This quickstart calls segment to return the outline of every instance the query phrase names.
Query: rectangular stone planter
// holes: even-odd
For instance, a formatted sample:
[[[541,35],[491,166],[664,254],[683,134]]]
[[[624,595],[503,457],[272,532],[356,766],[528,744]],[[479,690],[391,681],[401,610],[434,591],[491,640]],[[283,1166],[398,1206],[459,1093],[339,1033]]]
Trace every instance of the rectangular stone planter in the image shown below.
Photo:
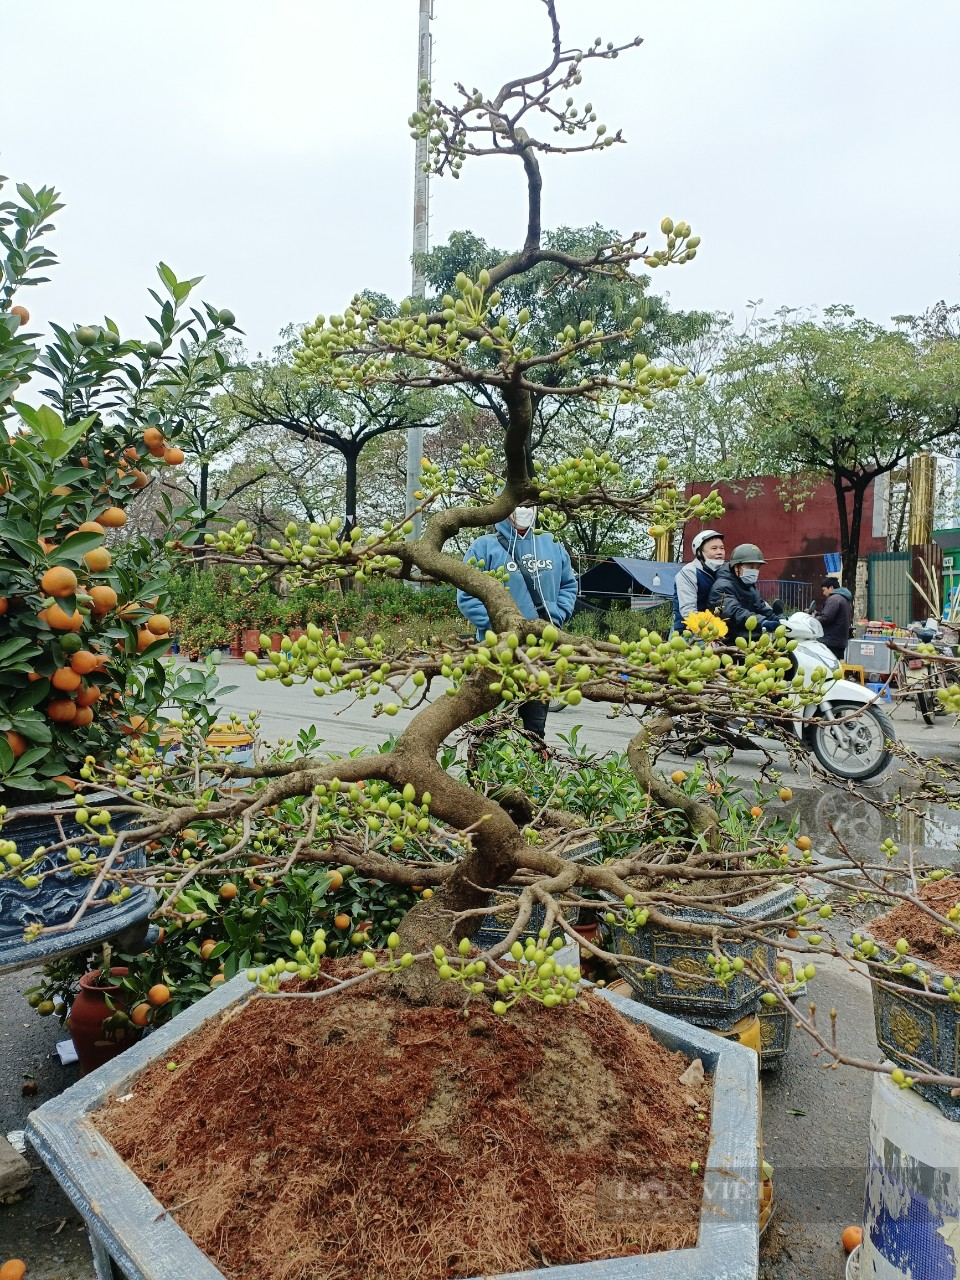
[[[109,1096],[128,1093],[139,1074],[154,1061],[175,1057],[175,1046],[198,1027],[247,1001],[254,990],[243,974],[220,987],[122,1055],[31,1113],[27,1123],[27,1137],[87,1223],[97,1260],[98,1280],[110,1280],[109,1259],[113,1259],[130,1280],[223,1280],[222,1274],[188,1237],[95,1129],[89,1117]],[[704,1197],[698,1243],[694,1248],[651,1255],[531,1270],[504,1276],[502,1280],[742,1280],[756,1280],[758,1270],[759,1174],[759,1090],[756,1053],[611,993],[606,998],[629,1020],[647,1025],[655,1037],[668,1048],[702,1060],[714,1083],[710,1150],[704,1175]]]
[[[929,998],[928,991],[943,996],[948,994],[943,984],[944,971],[915,957],[901,957],[889,948],[872,940],[881,949],[871,965],[872,971],[901,987],[903,991],[892,991],[871,983],[877,1043],[890,1059],[909,1073],[918,1072],[917,1059],[933,1070],[960,1078],[960,1003]],[[913,1090],[934,1105],[951,1120],[960,1121],[960,1098],[952,1098],[948,1087],[917,1083]],[[876,960],[886,961],[892,959],[898,964],[909,958],[929,978],[926,987],[912,975],[901,975],[891,970],[888,975],[885,965],[877,966]]]
[[[755,980],[746,969],[725,986],[715,981],[708,960],[712,952],[708,939],[650,925],[639,927],[632,935],[620,923],[604,926],[611,938],[611,949],[646,961],[678,970],[682,977],[657,971],[653,978],[645,979],[641,965],[623,964],[617,968],[641,1001],[695,1022],[703,1020],[716,1028],[728,1029],[747,1013],[755,1011],[761,992]],[[780,886],[729,910],[730,915],[748,922],[783,915],[790,909],[796,892],[792,885]],[[725,954],[731,959],[738,957],[768,969],[774,969],[776,962],[776,939],[772,937],[769,944],[752,941],[724,945]],[[691,907],[673,909],[677,920],[694,921],[709,925],[723,922],[723,917],[714,912]]]

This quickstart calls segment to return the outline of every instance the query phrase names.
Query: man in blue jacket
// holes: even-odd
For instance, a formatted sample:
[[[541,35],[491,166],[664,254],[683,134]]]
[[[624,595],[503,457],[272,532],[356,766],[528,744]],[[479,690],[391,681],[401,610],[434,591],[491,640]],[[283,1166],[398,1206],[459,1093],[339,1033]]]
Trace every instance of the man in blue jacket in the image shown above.
[[[530,619],[540,618],[561,627],[572,615],[577,594],[577,583],[568,553],[549,533],[535,531],[537,507],[518,506],[512,515],[495,526],[494,532],[482,535],[473,542],[464,557],[465,561],[475,560],[485,571],[504,569],[509,573],[508,588],[523,617]],[[457,594],[457,606],[474,628],[479,640],[490,626],[487,611],[481,601],[460,590]],[[547,701],[535,700],[521,704],[520,717],[525,730],[543,739],[548,707]]]

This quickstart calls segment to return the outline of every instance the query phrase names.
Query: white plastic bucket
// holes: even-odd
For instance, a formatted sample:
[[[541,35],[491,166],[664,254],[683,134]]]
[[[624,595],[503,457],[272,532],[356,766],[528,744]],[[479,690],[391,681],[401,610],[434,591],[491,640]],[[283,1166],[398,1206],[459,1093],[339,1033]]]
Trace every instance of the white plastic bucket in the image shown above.
[[[870,1121],[863,1241],[859,1259],[860,1280],[955,1280],[960,1274],[960,1124],[946,1118],[938,1109],[909,1090],[902,1090],[886,1075],[877,1074],[874,1081]]]

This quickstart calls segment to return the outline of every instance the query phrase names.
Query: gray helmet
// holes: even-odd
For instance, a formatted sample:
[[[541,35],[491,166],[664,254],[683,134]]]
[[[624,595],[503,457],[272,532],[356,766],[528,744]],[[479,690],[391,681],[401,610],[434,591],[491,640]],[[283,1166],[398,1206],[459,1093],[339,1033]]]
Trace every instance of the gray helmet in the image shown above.
[[[757,544],[745,543],[737,546],[732,553],[728,562],[731,566],[746,564],[766,564],[765,559]]]

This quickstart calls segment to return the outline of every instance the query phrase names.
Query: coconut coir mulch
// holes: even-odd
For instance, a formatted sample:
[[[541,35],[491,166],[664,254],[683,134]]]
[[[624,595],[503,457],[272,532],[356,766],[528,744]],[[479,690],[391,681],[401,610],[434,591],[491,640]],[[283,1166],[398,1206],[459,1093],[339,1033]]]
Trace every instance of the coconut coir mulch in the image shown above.
[[[909,943],[910,955],[935,965],[950,974],[960,977],[960,933],[945,934],[943,925],[924,913],[915,904],[902,902],[892,910],[869,924],[868,931],[871,937],[893,949],[901,937]],[[960,902],[960,879],[949,877],[942,880],[929,882],[921,887],[917,896],[940,915],[946,917],[949,910]]]
[[[320,1000],[254,998],[237,1014],[198,1031],[175,1050],[176,1071],[161,1062],[138,1078],[130,1101],[111,1100],[94,1118],[100,1131],[188,1234],[230,1280],[428,1280],[446,1280],[690,1246],[696,1244],[702,1185],[690,1162],[705,1166],[709,1140],[710,1080],[693,1089],[677,1082],[688,1064],[596,996],[556,1011],[525,1001],[500,1018],[480,1001],[463,1011],[385,998],[376,981]],[[645,1214],[630,1198],[652,1177],[673,1188],[668,1209]]]

